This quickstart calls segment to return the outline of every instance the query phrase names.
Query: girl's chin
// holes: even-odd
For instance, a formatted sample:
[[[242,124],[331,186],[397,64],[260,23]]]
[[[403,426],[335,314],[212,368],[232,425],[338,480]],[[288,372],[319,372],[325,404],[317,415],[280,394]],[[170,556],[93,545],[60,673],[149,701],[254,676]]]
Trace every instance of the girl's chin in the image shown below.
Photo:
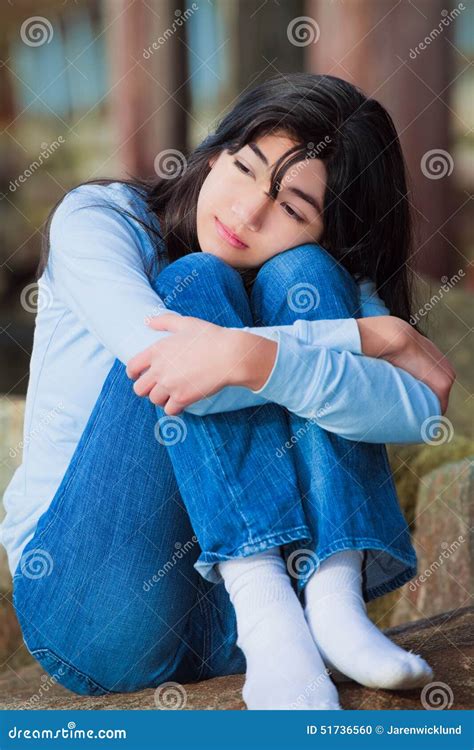
[[[227,251],[218,250],[213,248],[204,250],[204,251],[217,257],[224,261],[229,265],[237,269],[242,270],[250,268],[250,266],[245,262],[244,258],[238,256],[239,251],[235,251],[231,248]]]

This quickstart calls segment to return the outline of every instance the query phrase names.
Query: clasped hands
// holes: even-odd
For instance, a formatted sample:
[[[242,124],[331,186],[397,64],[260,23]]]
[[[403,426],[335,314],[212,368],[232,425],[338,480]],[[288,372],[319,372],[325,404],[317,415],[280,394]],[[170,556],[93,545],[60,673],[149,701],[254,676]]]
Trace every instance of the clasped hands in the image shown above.
[[[253,390],[259,390],[267,381],[276,359],[278,346],[277,342],[245,331],[223,327],[192,316],[183,316],[170,312],[148,319],[148,325],[156,331],[168,331],[171,335],[164,337],[130,359],[126,369],[128,377],[134,380],[133,389],[138,396],[147,396],[153,404],[162,406],[167,415],[176,415],[195,402],[212,395],[227,385],[244,386]],[[442,414],[446,412],[451,388],[456,378],[456,373],[448,360],[430,340],[418,332],[408,323],[394,316],[384,315],[357,319],[363,355],[383,359],[407,371],[430,387],[439,398]]]

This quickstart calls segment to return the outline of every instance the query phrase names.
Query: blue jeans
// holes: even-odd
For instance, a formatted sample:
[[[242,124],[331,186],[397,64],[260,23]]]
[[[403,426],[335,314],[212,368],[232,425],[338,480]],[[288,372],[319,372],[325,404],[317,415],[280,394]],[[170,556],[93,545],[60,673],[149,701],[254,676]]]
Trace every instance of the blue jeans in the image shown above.
[[[275,404],[203,416],[186,413],[172,418],[146,398],[138,398],[120,360],[114,361],[61,484],[22,554],[33,551],[52,560],[46,575],[24,575],[19,564],[14,576],[14,603],[28,649],[46,671],[71,690],[82,695],[133,691],[171,681],[184,683],[245,671],[245,659],[236,644],[236,616],[215,564],[219,561],[280,546],[286,559],[291,580],[299,596],[318,564],[338,550],[364,549],[363,594],[366,601],[398,588],[416,574],[416,557],[398,501],[384,445],[350,442]],[[169,308],[226,326],[290,324],[300,316],[308,319],[358,316],[357,283],[319,246],[307,243],[270,259],[261,267],[249,294],[238,271],[209,253],[191,253],[164,267],[151,282]],[[298,314],[287,304],[287,290],[301,281],[323,290],[318,308]],[[176,279],[194,278],[176,294]]]

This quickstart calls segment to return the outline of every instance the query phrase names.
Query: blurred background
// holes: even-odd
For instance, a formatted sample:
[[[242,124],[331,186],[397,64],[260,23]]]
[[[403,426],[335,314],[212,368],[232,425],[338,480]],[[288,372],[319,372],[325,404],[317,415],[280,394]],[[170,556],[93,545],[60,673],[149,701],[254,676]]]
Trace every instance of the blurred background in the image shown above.
[[[413,267],[430,288],[423,289],[421,303],[438,296],[418,321],[423,330],[436,339],[441,308],[446,334],[441,333],[445,351],[463,366],[471,324],[451,290],[474,288],[471,196],[474,176],[473,94],[474,6],[467,2],[449,6],[442,0],[343,0],[205,0],[184,4],[167,0],[13,0],[3,3],[3,24],[0,33],[1,138],[0,143],[0,352],[1,362],[0,391],[6,394],[26,394],[34,320],[34,279],[42,238],[42,226],[53,205],[71,187],[86,179],[132,175],[153,176],[156,155],[169,147],[187,152],[209,133],[243,90],[275,73],[302,70],[340,75],[380,100],[391,112],[401,137],[411,176],[411,195],[418,231]],[[461,370],[453,400],[466,427],[470,391],[466,374]]]
[[[451,360],[458,373],[442,435],[409,453],[391,448],[391,458],[405,510],[415,526],[417,494],[427,473],[447,464],[458,466],[448,486],[455,482],[459,496],[458,521],[472,485],[465,478],[466,459],[472,457],[473,393],[469,354],[472,349],[473,275],[472,198],[474,175],[473,93],[474,7],[468,0],[461,4],[434,0],[201,0],[181,3],[165,0],[3,0],[0,40],[0,233],[0,358],[1,426],[0,488],[4,488],[20,458],[8,449],[20,441],[35,317],[35,275],[42,239],[42,226],[51,208],[66,191],[82,181],[99,177],[152,176],[157,155],[168,148],[188,152],[210,132],[242,91],[274,74],[303,70],[336,75],[353,82],[388,107],[398,129],[408,164],[417,235],[413,265],[418,282],[417,305],[420,326]],[[439,591],[451,589],[449,601],[431,596],[431,609],[439,612],[466,603],[467,580],[458,591],[452,582],[439,578]],[[377,618],[391,624],[431,613],[424,592],[423,607],[414,594],[409,608],[388,621],[385,609]],[[0,624],[0,652],[18,653],[18,632]],[[4,668],[13,668],[14,659],[7,657]],[[2,590],[10,590],[6,577]],[[434,448],[425,459],[424,449]]]

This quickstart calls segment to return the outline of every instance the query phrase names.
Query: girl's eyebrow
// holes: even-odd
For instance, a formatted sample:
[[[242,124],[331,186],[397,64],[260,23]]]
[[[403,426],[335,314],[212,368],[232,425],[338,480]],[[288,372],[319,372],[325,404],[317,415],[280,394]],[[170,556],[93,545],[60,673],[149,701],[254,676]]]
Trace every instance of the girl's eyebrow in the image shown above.
[[[282,187],[282,190],[287,190],[293,193],[311,205],[318,213],[322,213],[321,205],[317,199],[309,194],[295,187],[287,186],[289,187]]]
[[[285,189],[293,193],[297,196],[311,205],[318,213],[322,213],[322,209],[320,203],[316,198],[300,189],[295,187],[287,186],[289,187],[282,187],[282,190]],[[260,160],[263,161],[266,166],[268,166],[268,160],[257,144],[253,142],[249,142],[247,145],[251,148]]]
[[[247,145],[251,148],[260,160],[261,160],[267,167],[269,163],[268,160],[259,147],[253,142],[249,142]]]

